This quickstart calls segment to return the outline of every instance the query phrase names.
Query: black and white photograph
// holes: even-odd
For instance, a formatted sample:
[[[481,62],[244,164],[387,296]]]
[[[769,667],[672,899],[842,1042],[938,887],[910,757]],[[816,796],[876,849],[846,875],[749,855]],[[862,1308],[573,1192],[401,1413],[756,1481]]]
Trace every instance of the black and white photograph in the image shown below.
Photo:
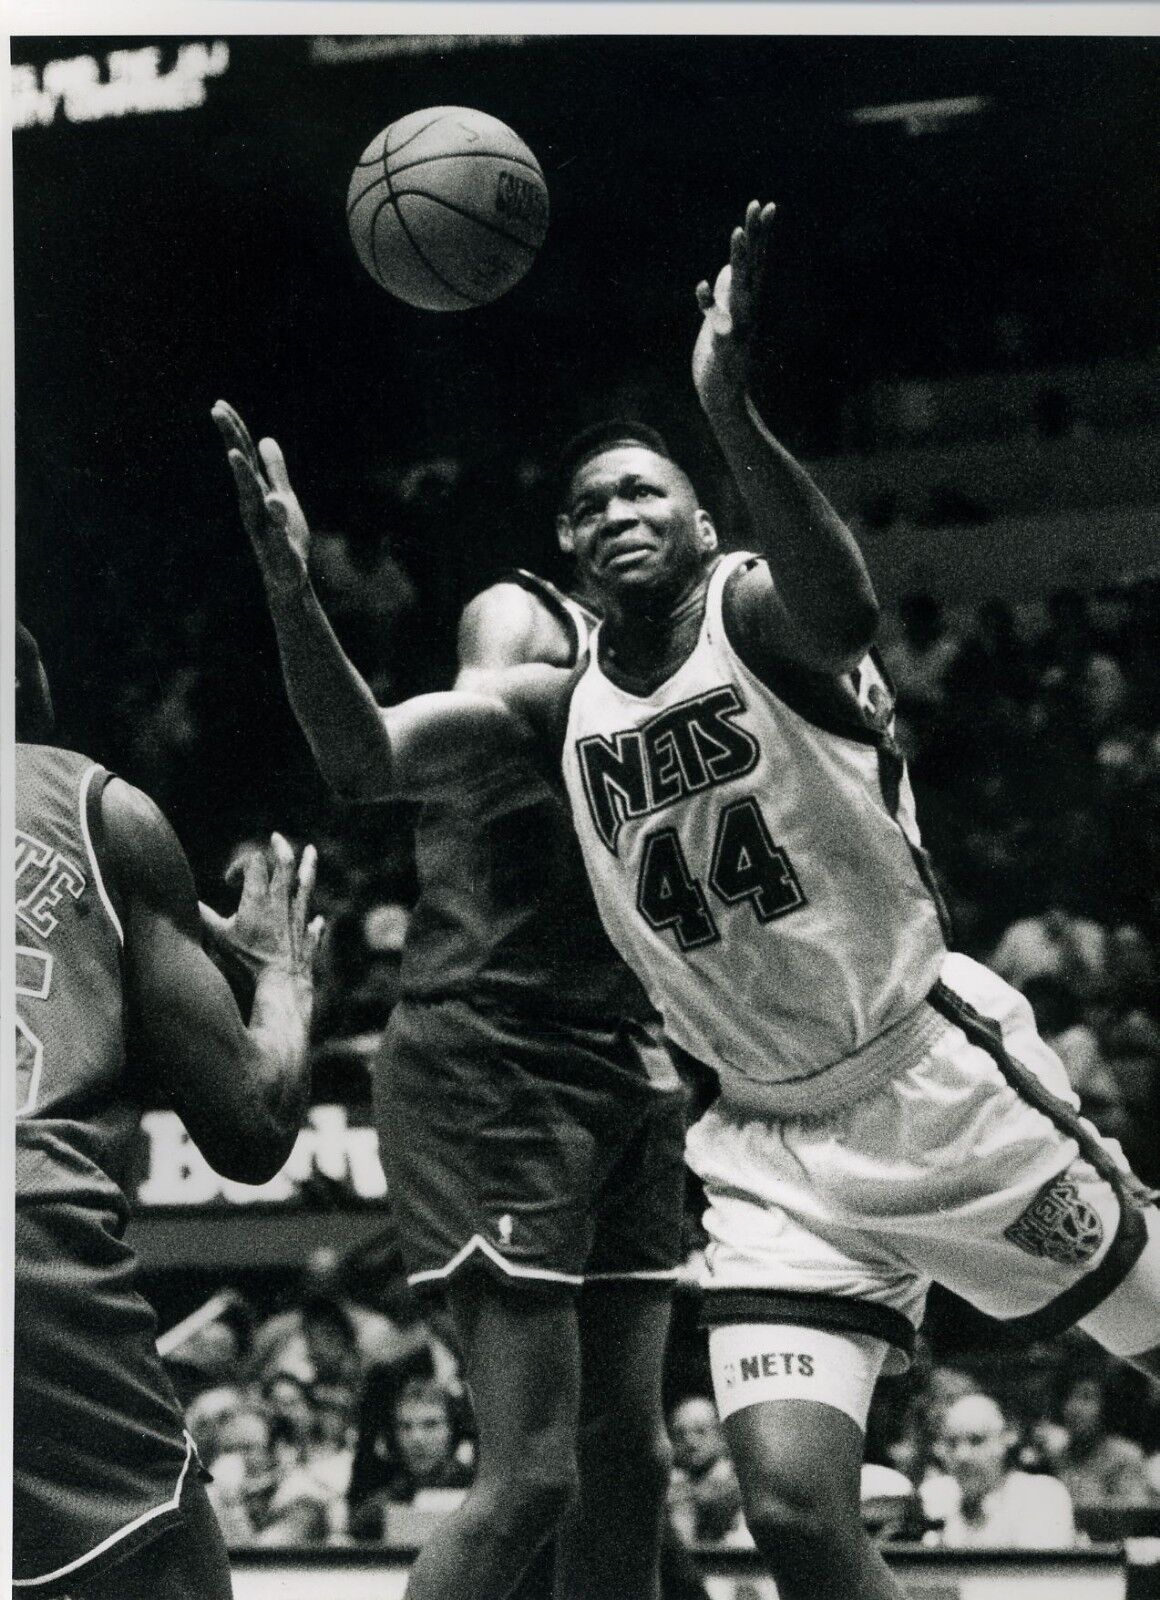
[[[1149,5],[436,4],[15,2],[6,39],[2,367],[3,813],[16,844],[4,867],[4,1108],[16,1131],[4,1212],[11,1453],[1,1472],[13,1595],[95,1600],[1156,1600],[1160,1585],[1160,43]]]

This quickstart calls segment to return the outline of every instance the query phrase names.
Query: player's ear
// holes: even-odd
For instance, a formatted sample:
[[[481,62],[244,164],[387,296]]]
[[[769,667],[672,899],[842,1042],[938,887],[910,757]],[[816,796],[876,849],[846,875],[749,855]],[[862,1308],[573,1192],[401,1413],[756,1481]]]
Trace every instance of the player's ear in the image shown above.
[[[572,556],[575,552],[575,540],[574,531],[570,519],[564,514],[558,514],[556,520],[556,530],[558,543],[562,552]]]
[[[699,546],[704,553],[710,553],[718,549],[718,537],[715,525],[707,512],[699,508],[696,514]]]

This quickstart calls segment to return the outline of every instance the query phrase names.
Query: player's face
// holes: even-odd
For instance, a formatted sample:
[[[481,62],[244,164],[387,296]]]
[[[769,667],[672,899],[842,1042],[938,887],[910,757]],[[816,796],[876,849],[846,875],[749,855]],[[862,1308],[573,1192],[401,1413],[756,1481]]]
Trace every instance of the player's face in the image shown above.
[[[643,446],[625,445],[612,448],[583,463],[574,476],[557,528],[562,549],[574,556],[580,581],[597,596],[623,602],[636,593],[646,596],[679,592],[699,575],[709,554],[716,548],[716,535],[708,515],[699,506],[690,481],[677,465]]]

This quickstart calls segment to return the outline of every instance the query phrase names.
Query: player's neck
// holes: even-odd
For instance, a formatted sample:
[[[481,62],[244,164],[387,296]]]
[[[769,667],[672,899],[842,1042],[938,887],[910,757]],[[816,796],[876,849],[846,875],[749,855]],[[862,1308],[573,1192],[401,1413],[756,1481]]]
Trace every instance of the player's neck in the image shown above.
[[[697,645],[709,572],[699,572],[676,595],[631,597],[628,604],[608,605],[600,634],[600,667],[612,681],[632,693],[648,694],[679,668]]]

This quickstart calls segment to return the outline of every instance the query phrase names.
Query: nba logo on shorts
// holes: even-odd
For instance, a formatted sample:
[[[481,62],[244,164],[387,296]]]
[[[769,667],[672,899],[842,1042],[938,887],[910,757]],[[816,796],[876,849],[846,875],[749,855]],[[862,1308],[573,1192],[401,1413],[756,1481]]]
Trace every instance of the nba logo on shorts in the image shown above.
[[[1065,1266],[1081,1266],[1097,1252],[1104,1238],[1103,1224],[1097,1212],[1082,1198],[1074,1181],[1062,1173],[1041,1189],[1025,1212],[1004,1231],[1004,1237],[1031,1255],[1046,1258]]]

